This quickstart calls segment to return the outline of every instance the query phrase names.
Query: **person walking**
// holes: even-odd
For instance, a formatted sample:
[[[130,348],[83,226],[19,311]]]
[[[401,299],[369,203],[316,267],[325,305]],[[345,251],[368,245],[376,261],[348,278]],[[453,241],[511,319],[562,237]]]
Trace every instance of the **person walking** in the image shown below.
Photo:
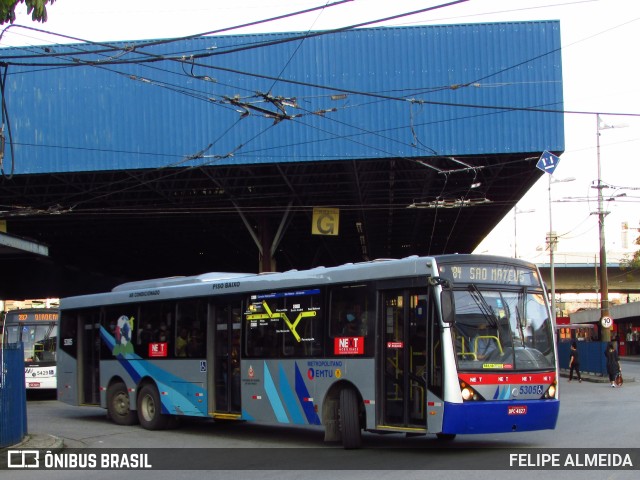
[[[580,367],[579,354],[577,348],[577,344],[574,340],[571,345],[569,367],[570,367],[569,376],[569,382],[571,382],[573,378],[573,374],[575,370],[577,378],[580,383],[582,382],[580,371]]]
[[[612,388],[616,387],[615,381],[618,374],[620,373],[621,369],[619,361],[618,354],[612,342],[610,342],[607,347],[604,353],[606,360],[606,365],[607,371]]]

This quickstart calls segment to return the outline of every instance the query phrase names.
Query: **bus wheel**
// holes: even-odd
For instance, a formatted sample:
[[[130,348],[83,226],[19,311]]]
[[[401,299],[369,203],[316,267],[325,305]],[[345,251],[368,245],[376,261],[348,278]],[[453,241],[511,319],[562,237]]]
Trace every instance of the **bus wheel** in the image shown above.
[[[457,434],[451,434],[440,433],[436,434],[436,436],[439,441],[446,442],[452,441],[455,439],[456,435]]]
[[[121,382],[117,382],[110,385],[107,390],[107,409],[109,417],[117,424],[122,425],[132,425],[138,422],[136,412],[131,410],[128,392],[125,384]]]
[[[161,414],[161,404],[159,394],[157,388],[153,385],[145,385],[140,389],[137,399],[137,406],[138,416],[140,423],[145,429],[152,430],[159,430],[164,429],[169,425],[170,416]]]
[[[342,439],[342,444],[345,449],[351,449],[360,448],[362,439],[361,436],[361,431],[359,417],[358,398],[355,391],[350,388],[346,388],[340,391],[339,419],[340,431]]]

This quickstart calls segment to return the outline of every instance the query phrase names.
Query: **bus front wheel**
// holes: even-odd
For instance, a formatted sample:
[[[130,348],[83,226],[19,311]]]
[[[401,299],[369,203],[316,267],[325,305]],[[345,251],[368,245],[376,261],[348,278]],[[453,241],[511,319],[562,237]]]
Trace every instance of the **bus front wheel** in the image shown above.
[[[122,382],[115,382],[108,387],[107,392],[107,411],[109,416],[115,424],[124,425],[133,425],[138,421],[136,413],[130,409],[130,401],[126,385]]]
[[[141,426],[149,430],[159,430],[167,428],[169,423],[170,417],[161,413],[162,408],[159,394],[157,388],[153,385],[148,384],[142,387],[138,394],[137,405],[138,416]]]
[[[350,388],[345,388],[340,393],[339,418],[340,431],[342,439],[342,444],[345,449],[354,449],[360,447],[362,439],[361,434],[359,410],[359,401],[356,392]]]

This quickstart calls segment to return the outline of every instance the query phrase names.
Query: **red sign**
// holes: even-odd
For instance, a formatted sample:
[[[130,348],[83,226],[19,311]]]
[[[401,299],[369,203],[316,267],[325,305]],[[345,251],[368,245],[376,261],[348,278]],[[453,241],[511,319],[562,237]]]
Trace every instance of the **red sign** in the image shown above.
[[[489,373],[459,374],[459,379],[471,385],[511,384],[544,384],[549,385],[555,381],[555,373],[526,373],[506,372],[504,373]]]
[[[402,349],[404,346],[403,342],[399,341],[396,341],[392,342],[387,342],[387,348],[392,349]]]
[[[168,342],[155,342],[149,344],[148,356],[151,358],[158,357],[167,357],[168,353]]]
[[[508,409],[508,415],[523,415],[527,414],[527,406],[525,405],[523,406],[509,406]]]
[[[28,382],[28,387],[31,388],[38,388],[40,387],[40,383],[38,382]]]
[[[339,355],[364,355],[364,337],[336,337],[334,340],[334,354]]]

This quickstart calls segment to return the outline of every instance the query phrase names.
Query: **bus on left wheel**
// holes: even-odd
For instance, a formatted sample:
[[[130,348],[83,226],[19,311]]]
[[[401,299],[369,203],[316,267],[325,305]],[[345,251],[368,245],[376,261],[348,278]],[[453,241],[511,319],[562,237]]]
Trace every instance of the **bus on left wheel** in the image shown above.
[[[4,325],[3,345],[22,343],[24,349],[25,371],[25,385],[28,390],[35,389],[57,389],[56,374],[56,352],[59,310],[49,308],[34,308],[30,309],[11,310],[6,313]]]

